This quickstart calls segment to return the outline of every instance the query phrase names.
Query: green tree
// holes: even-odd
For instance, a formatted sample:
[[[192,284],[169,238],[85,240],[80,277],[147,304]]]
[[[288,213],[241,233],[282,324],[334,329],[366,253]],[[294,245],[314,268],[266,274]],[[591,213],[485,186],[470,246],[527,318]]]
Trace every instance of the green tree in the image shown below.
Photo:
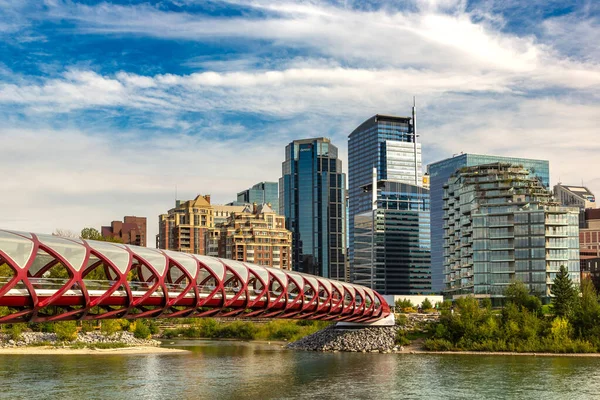
[[[517,280],[513,280],[505,290],[504,295],[507,303],[513,303],[519,308],[526,305],[528,300],[529,294],[529,290],[523,282]]]
[[[551,294],[554,296],[552,300],[555,315],[561,317],[569,317],[573,312],[578,300],[577,291],[573,284],[566,267],[563,264],[560,268],[559,272],[553,282],[553,285],[551,289]]]
[[[123,242],[118,238],[110,236],[105,237],[95,228],[88,227],[82,229],[80,236],[81,239],[90,240],[103,241],[121,243]]]
[[[77,337],[78,330],[77,327],[77,323],[74,321],[62,321],[60,322],[56,322],[54,327],[54,331],[57,335],[57,339],[61,341],[70,341],[68,342],[74,341]]]
[[[577,336],[581,338],[585,338],[590,340],[596,344],[600,344],[600,306],[598,303],[598,296],[593,282],[589,279],[584,279],[581,283],[581,296],[578,300],[578,305],[574,313],[573,323]]]
[[[433,304],[431,302],[428,298],[425,298],[422,303],[421,306],[423,310],[428,310],[433,308]]]

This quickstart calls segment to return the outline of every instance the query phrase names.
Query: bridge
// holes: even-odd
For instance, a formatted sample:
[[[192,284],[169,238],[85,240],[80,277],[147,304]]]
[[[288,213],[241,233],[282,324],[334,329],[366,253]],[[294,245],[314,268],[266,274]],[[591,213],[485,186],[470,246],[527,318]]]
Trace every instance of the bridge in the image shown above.
[[[116,318],[234,317],[259,318],[280,318],[337,321],[362,324],[376,323],[390,317],[390,309],[382,296],[369,288],[291,271],[212,257],[106,242],[66,238],[50,235],[0,230],[0,323],[60,321],[65,320],[90,320]]]

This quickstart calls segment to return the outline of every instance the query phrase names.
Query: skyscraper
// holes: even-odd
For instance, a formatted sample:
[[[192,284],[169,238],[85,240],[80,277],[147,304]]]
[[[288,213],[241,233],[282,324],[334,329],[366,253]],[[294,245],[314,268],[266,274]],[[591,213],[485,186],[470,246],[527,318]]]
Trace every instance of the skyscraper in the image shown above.
[[[444,287],[444,270],[443,265],[444,261],[443,250],[444,239],[443,224],[443,187],[451,176],[460,168],[488,164],[498,162],[520,165],[527,169],[530,177],[535,177],[542,183],[545,188],[549,188],[549,162],[544,160],[471,154],[461,154],[454,157],[442,160],[428,165],[428,173],[430,177],[431,223],[431,247],[432,290],[437,293],[441,292]]]
[[[344,281],[345,254],[346,250],[345,235],[345,175],[342,171],[342,164],[338,157],[338,149],[326,138],[314,138],[312,139],[296,140],[286,146],[285,160],[282,164],[282,177],[279,183],[279,200],[280,214],[285,216],[287,228],[292,232],[292,268],[298,271]]]
[[[370,192],[365,192],[364,187],[372,183],[372,169],[377,167],[377,180],[387,180],[410,184],[419,185],[422,180],[421,147],[417,142],[416,146],[410,117],[403,117],[380,115],[375,115],[364,122],[349,135],[348,147],[349,201],[349,252],[351,267],[352,268],[354,254],[354,219],[357,214],[372,210],[372,200]]]
[[[279,213],[278,182],[261,182],[252,186],[252,187],[237,194],[237,200],[236,204],[270,204],[272,209]]]
[[[423,187],[421,156],[421,146],[416,141],[416,134],[413,123],[415,116],[413,108],[413,117],[403,117],[376,115],[368,119],[350,134],[348,146],[349,170],[349,186],[350,266],[352,281],[369,286],[385,294],[409,294],[426,293],[431,290],[429,221],[429,191]],[[377,176],[372,176],[375,167]]]

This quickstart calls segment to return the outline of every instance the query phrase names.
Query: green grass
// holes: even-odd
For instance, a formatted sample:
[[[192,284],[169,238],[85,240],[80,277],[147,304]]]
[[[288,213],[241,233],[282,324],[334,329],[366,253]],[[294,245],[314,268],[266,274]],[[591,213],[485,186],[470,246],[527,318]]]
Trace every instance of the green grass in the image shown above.
[[[257,324],[252,322],[240,321],[221,323],[211,318],[195,319],[190,326],[170,329],[166,329],[163,333],[163,337],[168,338],[173,338],[177,337],[186,338],[224,338],[248,340],[263,340],[294,341],[318,331],[328,326],[329,323],[321,321],[274,320],[263,324]]]

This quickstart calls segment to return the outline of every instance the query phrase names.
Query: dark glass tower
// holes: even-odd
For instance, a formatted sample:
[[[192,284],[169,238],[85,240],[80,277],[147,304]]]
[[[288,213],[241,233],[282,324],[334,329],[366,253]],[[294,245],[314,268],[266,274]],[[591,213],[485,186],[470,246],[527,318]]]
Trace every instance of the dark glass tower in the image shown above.
[[[431,289],[430,250],[429,190],[419,186],[389,181],[378,181],[378,190],[377,209],[355,215],[355,237],[354,278],[352,282],[370,287],[383,294],[398,294],[413,295],[429,293]],[[371,191],[372,184],[364,189]]]
[[[369,286],[385,294],[413,294],[430,292],[431,282],[430,265],[429,210],[429,192],[423,186],[421,146],[416,142],[413,121],[416,116],[413,111],[413,117],[402,117],[375,115],[356,128],[349,136],[348,148],[349,170],[349,187],[350,273],[352,281]],[[374,179],[376,184],[375,195],[372,188]],[[373,168],[377,169],[377,176],[373,177]]]
[[[297,271],[345,281],[345,254],[346,250],[345,235],[345,176],[342,172],[342,164],[338,157],[338,149],[326,138],[295,140],[286,147],[285,160],[282,164],[282,177],[279,184],[279,201],[280,213],[286,217],[286,226],[292,233],[292,268]]]
[[[238,193],[237,196],[237,200],[236,204],[251,204],[255,203],[260,204],[271,204],[271,208],[277,212],[279,212],[278,183],[276,182],[260,182],[248,189]]]
[[[432,290],[438,294],[444,289],[444,232],[443,187],[454,173],[461,168],[500,162],[524,166],[529,172],[530,176],[535,177],[542,183],[545,188],[549,188],[549,162],[544,160],[527,159],[521,158],[471,154],[461,154],[454,157],[442,160],[428,165],[428,172],[430,176],[431,218],[431,240],[432,250],[431,254],[432,276]]]

